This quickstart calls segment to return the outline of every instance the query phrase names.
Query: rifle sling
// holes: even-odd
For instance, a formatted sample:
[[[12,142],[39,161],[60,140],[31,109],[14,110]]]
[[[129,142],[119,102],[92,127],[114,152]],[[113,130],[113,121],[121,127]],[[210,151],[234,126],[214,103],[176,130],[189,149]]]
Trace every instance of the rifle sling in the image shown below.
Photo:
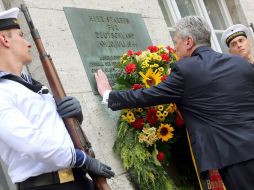
[[[32,84],[29,83],[24,80],[20,77],[15,75],[10,74],[6,74],[8,75],[5,75],[0,78],[5,79],[6,79],[14,81],[19,83],[23,85],[34,92],[40,94],[46,94],[50,91],[46,87],[39,82],[33,79],[32,80]]]

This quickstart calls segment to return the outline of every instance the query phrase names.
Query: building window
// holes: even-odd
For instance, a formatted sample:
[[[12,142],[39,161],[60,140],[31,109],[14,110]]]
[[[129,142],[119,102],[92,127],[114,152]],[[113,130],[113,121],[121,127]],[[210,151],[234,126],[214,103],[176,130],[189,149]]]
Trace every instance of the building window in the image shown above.
[[[6,10],[4,8],[3,2],[0,0],[0,11]]]
[[[168,27],[169,32],[171,37],[173,37],[174,27],[177,21],[183,17],[191,15],[198,15],[202,17],[207,21],[210,26],[212,30],[211,34],[211,38],[212,48],[220,52],[227,52],[227,50],[223,49],[223,46],[221,46],[220,39],[223,32],[226,28],[233,24],[232,20],[229,13],[225,0],[212,0],[214,1],[208,0],[158,0],[160,6]]]

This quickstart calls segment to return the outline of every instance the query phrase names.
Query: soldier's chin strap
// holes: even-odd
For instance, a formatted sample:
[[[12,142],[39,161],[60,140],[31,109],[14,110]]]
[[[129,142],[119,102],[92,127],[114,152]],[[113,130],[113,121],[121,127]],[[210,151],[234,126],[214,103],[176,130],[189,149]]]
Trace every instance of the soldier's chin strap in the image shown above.
[[[31,84],[27,82],[22,78],[18,76],[10,74],[6,74],[8,75],[5,75],[0,78],[5,79],[6,79],[14,81],[19,83],[23,85],[34,92],[40,94],[47,94],[49,91],[47,87],[43,85],[39,82],[33,79],[32,80],[32,84]]]

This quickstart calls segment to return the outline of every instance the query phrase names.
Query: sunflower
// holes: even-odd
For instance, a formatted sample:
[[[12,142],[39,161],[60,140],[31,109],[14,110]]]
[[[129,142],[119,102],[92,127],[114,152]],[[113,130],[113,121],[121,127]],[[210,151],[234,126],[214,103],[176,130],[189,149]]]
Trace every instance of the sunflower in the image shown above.
[[[174,130],[173,126],[172,128],[170,124],[161,124],[157,132],[157,134],[158,138],[162,140],[162,141],[166,141],[166,142],[174,136],[172,132],[174,131]]]
[[[138,73],[142,76],[143,80],[142,80],[146,87],[147,88],[148,88],[155,85],[159,84],[161,81],[161,73],[159,72],[154,71],[153,73],[153,71],[150,67],[145,75],[141,72]]]

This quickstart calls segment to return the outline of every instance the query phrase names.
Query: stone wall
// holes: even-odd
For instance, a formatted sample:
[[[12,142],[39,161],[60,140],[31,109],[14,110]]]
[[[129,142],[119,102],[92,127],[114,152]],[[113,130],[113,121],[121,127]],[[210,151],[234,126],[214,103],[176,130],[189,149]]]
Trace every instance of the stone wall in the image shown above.
[[[6,8],[17,6],[24,2],[28,6],[30,13],[35,25],[39,31],[46,50],[51,56],[63,85],[67,94],[78,98],[81,102],[84,116],[82,127],[87,135],[92,144],[94,150],[98,159],[107,164],[111,165],[116,173],[116,177],[108,181],[113,190],[129,190],[134,189],[128,180],[128,175],[123,168],[119,157],[113,153],[112,148],[115,136],[115,131],[118,114],[107,109],[101,102],[101,98],[93,94],[85,71],[75,43],[64,13],[63,7],[71,7],[124,12],[136,13],[141,14],[144,20],[150,36],[154,45],[160,44],[167,45],[173,43],[168,33],[164,19],[157,1],[155,0],[88,0],[35,0],[2,0]],[[253,0],[226,0],[227,4],[236,24],[240,22],[246,24],[254,21],[252,14],[254,11]],[[28,68],[33,77],[45,84],[47,83],[34,43],[33,46],[34,61]],[[20,17],[22,28],[27,38],[33,43],[22,14]]]
[[[89,0],[26,0],[22,1],[14,0],[4,0],[5,7],[8,8],[15,6],[19,6],[20,2],[25,2],[35,25],[39,32],[45,48],[52,58],[61,81],[67,94],[78,98],[81,102],[84,116],[82,127],[91,142],[97,158],[103,162],[111,166],[116,173],[116,177],[108,181],[113,190],[129,190],[134,189],[128,179],[128,175],[123,168],[119,157],[113,153],[112,148],[115,137],[115,130],[118,117],[118,112],[113,112],[107,109],[101,102],[101,98],[93,94],[85,71],[75,43],[64,13],[63,7],[71,7],[124,12],[136,13],[141,14],[144,20],[153,44],[162,44],[167,45],[171,42],[164,19],[157,1],[151,0],[98,0],[91,1]],[[35,57],[32,64],[28,68],[32,76],[43,83],[47,83],[36,50],[34,43],[33,45],[33,53]],[[32,40],[22,14],[20,18],[23,31],[26,37],[32,42]]]
[[[248,24],[253,23],[254,25],[254,19],[253,15],[254,9],[254,5],[252,0],[239,0],[240,3],[243,9],[243,13],[246,17],[247,22]]]

